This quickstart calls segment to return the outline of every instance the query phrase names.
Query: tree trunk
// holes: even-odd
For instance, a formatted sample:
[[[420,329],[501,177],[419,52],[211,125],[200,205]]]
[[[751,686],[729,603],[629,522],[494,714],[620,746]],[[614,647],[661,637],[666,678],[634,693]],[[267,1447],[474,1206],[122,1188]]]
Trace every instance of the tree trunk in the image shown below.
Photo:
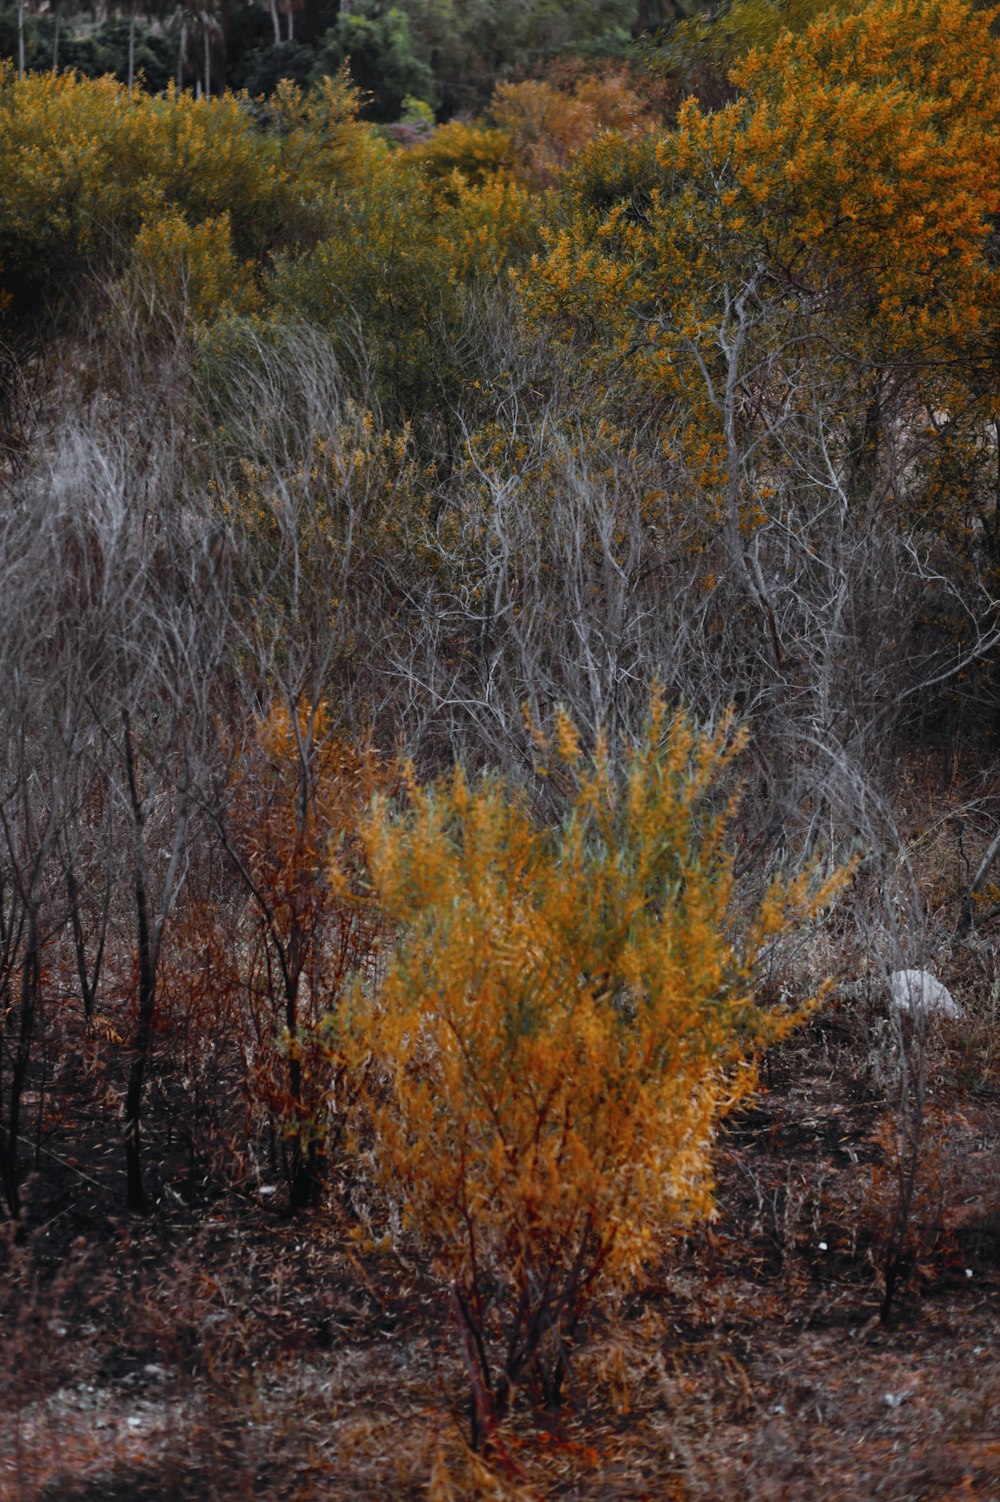
[[[81,998],[83,1002],[85,1019],[89,1022],[94,1014],[97,986],[104,946],[104,935],[102,931],[92,981],[90,975],[86,951],[86,944],[81,912],[79,887],[72,866],[68,864],[66,871],[67,904],[69,911]]]
[[[211,98],[211,38],[207,23],[204,28],[204,90],[206,98]]]
[[[139,786],[131,727],[126,717],[123,739],[127,782],[134,846],[134,890],[139,968],[137,1024],[127,1086],[125,1139],[127,1187],[126,1202],[128,1210],[139,1212],[145,1208],[140,1127],[143,1086],[152,1040],[152,1027],[156,996],[157,953],[161,928],[150,921],[148,882],[143,835],[145,812]]]
[[[19,0],[18,7],[18,77],[23,79],[25,72],[25,36],[24,32],[26,0]]]
[[[37,916],[33,908],[29,911],[26,948],[21,967],[21,995],[17,1045],[14,1056],[6,1123],[0,1124],[0,1171],[4,1195],[11,1218],[16,1220],[21,1208],[18,1169],[18,1147],[20,1132],[20,1110],[30,1055],[41,973]]]
[[[137,19],[137,2],[133,0],[130,10],[130,16],[127,73],[127,86],[130,92],[134,85],[135,36]]]
[[[126,1201],[128,1210],[138,1212],[145,1208],[145,1195],[143,1183],[140,1120],[144,1079],[150,1051],[156,992],[155,940],[149,927],[148,899],[143,872],[140,865],[135,878],[135,894],[139,952],[138,1016],[132,1062],[129,1073],[126,1098],[126,1127],[125,1136],[127,1184]]]
[[[275,46],[280,45],[282,38],[281,39],[280,19],[277,4],[277,0],[270,0],[270,10],[274,32],[274,42]]]

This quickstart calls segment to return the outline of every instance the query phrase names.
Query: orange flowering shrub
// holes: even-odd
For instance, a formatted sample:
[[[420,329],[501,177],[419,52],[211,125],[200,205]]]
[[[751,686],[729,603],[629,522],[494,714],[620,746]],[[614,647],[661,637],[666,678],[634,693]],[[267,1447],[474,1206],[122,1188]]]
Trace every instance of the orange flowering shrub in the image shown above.
[[[764,948],[792,924],[815,913],[840,883],[776,882],[738,938],[734,934],[732,870],[723,842],[732,802],[720,788],[746,738],[727,721],[705,734],[655,696],[646,732],[617,777],[604,745],[587,761],[569,719],[559,718],[551,751],[565,794],[561,822],[553,829],[537,821],[523,793],[492,777],[470,786],[460,770],[433,788],[411,785],[406,813],[377,798],[361,827],[375,903],[400,935],[377,993],[357,989],[348,1022],[353,1045],[382,1075],[368,1102],[376,1162],[409,1230],[450,1290],[467,1357],[480,1435],[490,1429],[516,1385],[532,1377],[548,1401],[557,1397],[583,1306],[602,1284],[630,1282],[663,1250],[665,1238],[712,1213],[711,1145],[717,1120],[755,1086],[754,1052],[787,1032],[802,1014],[765,1014],[754,1005],[755,966]],[[332,888],[345,897],[351,884],[335,862]]]
[[[634,91],[624,70],[613,70],[598,77],[584,75],[567,89],[539,79],[497,86],[489,110],[497,126],[509,142],[518,176],[535,186],[549,186],[561,168],[603,131],[614,131],[629,138],[649,130],[653,123],[647,107]]]
[[[325,876],[329,842],[336,842],[350,867],[358,820],[376,788],[388,786],[389,771],[372,749],[329,734],[324,706],[291,714],[286,705],[275,703],[236,761],[229,800],[221,825],[224,843],[242,883],[245,901],[239,910],[200,915],[200,926],[177,968],[200,991],[217,987],[214,1014],[236,1018],[234,1034],[241,1052],[249,1139],[271,1136],[272,1172],[280,1165],[287,1180],[291,1207],[300,1208],[319,1192],[325,1160],[343,1128],[353,1083],[345,1070],[331,1069],[325,1042],[324,1018],[339,1006],[346,977],[375,964],[380,925],[332,892]],[[198,963],[212,933],[225,932],[227,962],[206,968]]]
[[[660,388],[683,391],[691,384],[690,349],[709,350],[743,288],[759,316],[768,306],[800,320],[795,336],[802,337],[808,317],[822,314],[828,343],[874,367],[904,360],[936,375],[939,397],[948,389],[955,355],[979,365],[995,319],[1000,278],[989,249],[991,226],[1000,206],[1000,98],[994,85],[1000,56],[989,13],[974,11],[966,0],[877,0],[821,15],[803,34],[784,33],[767,51],[752,51],[732,73],[741,97],[724,109],[706,113],[691,99],[681,108],[677,128],[657,144],[659,173],[638,216],[620,199],[595,223],[593,171],[570,184],[589,187],[586,201],[576,203],[575,224],[555,238],[538,268],[535,306],[587,327],[603,315],[618,359],[624,352]]]

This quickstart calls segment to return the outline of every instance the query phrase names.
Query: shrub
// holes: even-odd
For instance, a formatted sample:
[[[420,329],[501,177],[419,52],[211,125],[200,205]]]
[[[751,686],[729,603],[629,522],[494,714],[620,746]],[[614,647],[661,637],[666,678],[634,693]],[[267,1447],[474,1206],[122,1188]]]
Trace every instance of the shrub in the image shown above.
[[[601,132],[612,130],[627,138],[647,132],[654,123],[643,101],[635,93],[624,70],[613,70],[598,78],[584,74],[565,89],[546,81],[534,80],[497,86],[489,110],[499,130],[508,138],[519,173],[530,184],[543,187],[552,183],[566,163]]]
[[[176,956],[165,985],[179,1040],[192,1038],[193,1066],[185,1075],[196,1079],[223,1050],[239,1055],[239,1081],[246,1112],[244,1146],[267,1149],[272,1174],[280,1169],[286,1181],[290,1209],[299,1210],[321,1193],[325,1164],[337,1145],[354,1083],[350,1071],[328,1069],[322,1020],[339,1003],[345,979],[357,968],[374,965],[378,924],[358,920],[357,911],[332,893],[325,879],[326,850],[331,837],[353,849],[357,821],[375,789],[390,784],[391,770],[366,743],[356,743],[330,733],[325,705],[289,707],[276,700],[242,743],[233,747],[230,783],[218,825],[224,847],[246,899],[192,903],[176,935]],[[198,1098],[190,1102],[191,1117],[197,1117]]]
[[[228,214],[224,214],[193,225],[182,214],[170,210],[144,223],[135,240],[127,285],[149,323],[155,327],[161,323],[180,327],[189,317],[202,324],[211,320],[225,307],[240,312],[251,312],[257,300],[253,278],[233,254]]]
[[[524,259],[537,242],[537,215],[526,193],[499,179],[480,188],[468,187],[457,177],[429,188],[412,166],[409,153],[395,153],[371,172],[368,184],[328,207],[330,234],[307,256],[277,258],[273,287],[279,317],[316,326],[330,334],[349,380],[359,385],[368,382],[386,418],[394,424],[431,412],[452,422],[463,386],[481,375],[471,334],[479,309],[471,292],[496,277],[509,260]]]
[[[51,299],[78,307],[82,278],[122,271],[139,228],[169,209],[194,225],[228,215],[234,251],[240,258],[265,259],[280,245],[316,239],[321,232],[326,201],[367,177],[374,147],[372,131],[356,119],[357,95],[341,80],[327,80],[307,97],[292,84],[282,83],[265,114],[271,130],[263,132],[245,100],[230,95],[198,101],[170,90],[156,99],[106,78],[94,81],[39,73],[19,80],[9,66],[0,62],[0,252],[15,313],[27,318]]]
[[[453,120],[435,130],[426,142],[421,143],[412,150],[411,160],[419,162],[430,181],[448,180],[457,171],[467,183],[478,184],[490,180],[510,165],[512,154],[511,142],[503,132],[460,120]]]
[[[645,735],[616,777],[605,745],[586,762],[569,718],[557,719],[554,760],[564,813],[555,829],[541,825],[522,794],[494,777],[470,786],[460,770],[431,789],[412,784],[406,813],[378,799],[362,828],[375,901],[400,938],[375,998],[356,992],[349,1023],[353,1046],[382,1069],[381,1087],[368,1101],[377,1161],[406,1226],[450,1290],[473,1392],[474,1437],[490,1432],[516,1384],[531,1375],[547,1402],[557,1399],[584,1306],[600,1285],[630,1282],[663,1248],[664,1239],[712,1213],[711,1145],[717,1120],[754,1087],[756,1050],[787,1032],[801,1015],[763,1013],[754,1003],[755,964],[778,936],[826,901],[840,880],[775,882],[739,938],[734,937],[733,877],[723,838],[734,801],[720,788],[746,739],[726,719],[713,734],[698,731],[683,714],[669,721],[664,702],[655,695]],[[352,889],[334,866],[335,891]]]

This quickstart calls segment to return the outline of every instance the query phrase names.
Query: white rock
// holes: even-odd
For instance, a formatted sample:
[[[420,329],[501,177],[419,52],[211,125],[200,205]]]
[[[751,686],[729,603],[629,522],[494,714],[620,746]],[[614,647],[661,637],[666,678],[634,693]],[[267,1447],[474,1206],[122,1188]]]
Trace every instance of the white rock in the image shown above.
[[[893,972],[890,978],[892,1007],[896,1010],[923,1016],[939,1015],[954,1019],[962,1016],[962,1010],[945,986],[929,972],[921,969],[907,969]]]

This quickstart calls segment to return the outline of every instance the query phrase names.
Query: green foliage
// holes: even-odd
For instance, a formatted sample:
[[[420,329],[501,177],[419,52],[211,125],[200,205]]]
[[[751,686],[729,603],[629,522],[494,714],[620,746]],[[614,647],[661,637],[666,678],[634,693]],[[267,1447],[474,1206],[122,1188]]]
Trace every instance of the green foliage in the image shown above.
[[[402,101],[400,120],[402,124],[415,126],[422,129],[431,130],[434,125],[434,112],[425,99],[412,95],[406,95]]]
[[[337,74],[347,63],[353,79],[365,99],[365,112],[375,120],[394,121],[401,116],[405,99],[414,96],[433,106],[437,98],[434,78],[430,68],[415,52],[408,18],[401,8],[392,5],[386,10],[378,0],[368,0],[367,4],[339,15],[335,23],[324,35],[313,71],[314,77]]]
[[[343,365],[355,380],[369,382],[391,422],[452,409],[465,385],[482,374],[475,362],[475,342],[469,339],[469,323],[476,318],[475,294],[504,275],[507,262],[525,259],[537,242],[537,215],[529,198],[512,184],[499,181],[468,187],[458,175],[439,181],[429,194],[420,169],[423,156],[397,153],[374,173],[365,188],[337,200],[329,209],[329,235],[307,256],[279,258],[273,288],[278,317],[310,321],[333,334]]]
[[[442,115],[479,111],[487,102],[497,82],[535,70],[547,59],[559,53],[597,52],[601,55],[619,55],[627,32],[636,21],[637,8],[633,0],[529,0],[517,5],[496,5],[493,0],[397,0],[399,10],[408,17],[418,53],[432,66]]]
[[[333,334],[342,363],[355,382],[371,381],[380,402],[394,418],[425,406],[429,390],[453,385],[454,375],[442,360],[441,336],[460,316],[460,294],[438,252],[434,224],[430,224],[410,174],[385,169],[374,178],[364,192],[349,196],[331,207],[328,235],[305,257],[278,259],[273,288],[279,318],[301,318]]]
[[[111,15],[93,25],[81,26],[81,14],[63,4],[60,8],[58,36],[54,9],[44,14],[27,14],[25,18],[26,66],[28,70],[48,71],[53,67],[53,53],[60,72],[72,71],[94,80],[108,74],[123,82],[127,81],[130,22],[126,15]],[[136,21],[134,44],[134,76],[151,92],[163,91],[176,73],[177,43],[161,28],[148,24],[140,15]],[[0,56],[16,64],[18,54],[16,6],[0,11]]]
[[[269,46],[256,48],[247,54],[240,71],[239,84],[253,96],[273,96],[283,79],[298,85],[303,86],[308,84],[316,66],[316,50],[305,43],[293,39]]]

